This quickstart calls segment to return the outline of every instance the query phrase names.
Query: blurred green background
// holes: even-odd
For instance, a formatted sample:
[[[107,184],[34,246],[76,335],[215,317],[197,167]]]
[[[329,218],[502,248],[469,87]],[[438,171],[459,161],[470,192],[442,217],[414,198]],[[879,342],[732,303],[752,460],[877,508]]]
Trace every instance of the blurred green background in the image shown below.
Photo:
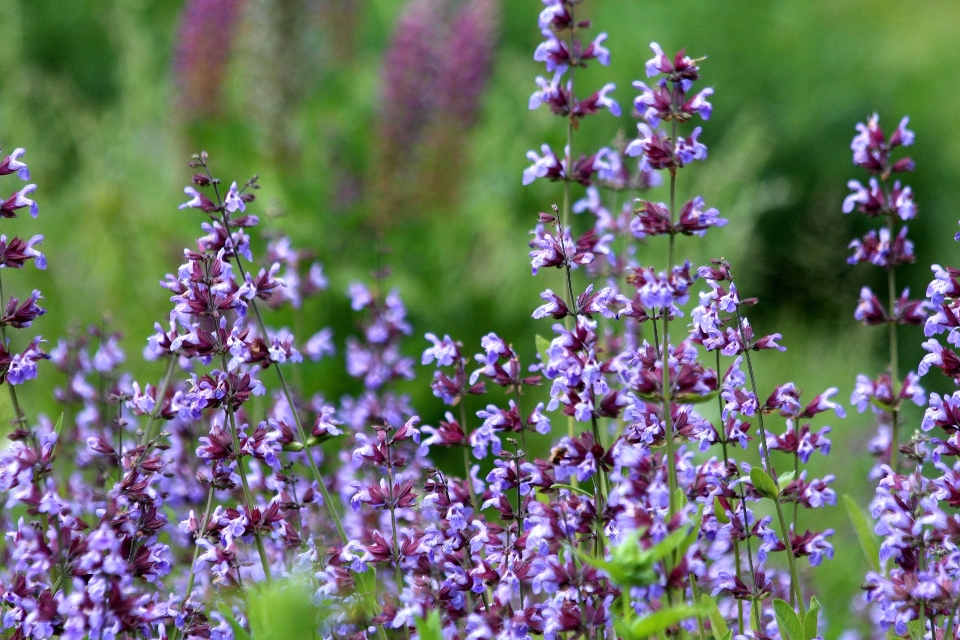
[[[380,259],[393,268],[389,283],[401,289],[416,331],[408,353],[420,353],[423,332],[452,333],[471,353],[484,333],[496,330],[531,361],[534,335],[550,329],[529,319],[541,289],[560,285],[556,272],[530,278],[526,242],[536,214],[562,198],[559,184],[520,185],[525,153],[546,141],[562,149],[565,127],[544,109],[530,113],[525,105],[543,68],[531,59],[539,39],[537,0],[501,2],[493,66],[474,127],[449,130],[436,165],[449,169],[438,179],[402,173],[415,197],[384,203],[382,181],[384,99],[380,67],[404,3],[399,0],[245,0],[235,21],[207,49],[225,60],[207,111],[187,108],[174,64],[182,2],[133,0],[49,2],[10,0],[0,5],[0,142],[6,151],[25,146],[42,216],[2,222],[5,234],[44,233],[49,270],[7,274],[7,291],[43,290],[49,312],[35,326],[48,340],[105,317],[125,333],[130,369],[144,382],[160,375],[138,356],[153,323],[169,313],[168,293],[157,285],[199,233],[198,213],[177,210],[190,175],[188,155],[205,148],[218,175],[229,181],[260,173],[262,189],[254,209],[269,230],[282,231],[318,254],[331,278],[331,292],[306,307],[304,329],[333,325],[339,346],[356,324],[342,293],[351,279],[367,278]],[[953,66],[960,35],[960,4],[953,1],[753,0],[730,2],[590,0],[582,7],[598,31],[608,31],[613,64],[578,73],[578,86],[595,89],[612,80],[626,113],[634,95],[629,81],[642,78],[650,41],[700,57],[704,84],[715,88],[714,113],[701,138],[710,148],[710,160],[681,173],[680,196],[701,194],[731,222],[705,239],[680,239],[679,254],[698,263],[722,255],[732,262],[744,293],[761,299],[752,316],[759,332],[783,332],[787,354],[764,354],[759,363],[766,394],[776,383],[794,379],[811,396],[832,385],[846,401],[858,372],[875,373],[883,367],[884,330],[855,326],[852,315],[860,285],[881,283],[881,270],[845,264],[848,240],[870,227],[868,220],[839,212],[849,178],[866,179],[852,164],[849,144],[855,125],[876,109],[888,131],[907,113],[917,136],[913,185],[921,216],[911,227],[918,260],[898,276],[922,296],[931,263],[955,264],[960,126],[955,111],[960,69]],[[866,567],[841,508],[828,509],[807,524],[836,528],[837,558],[811,574],[830,617],[830,638],[858,623],[850,610]],[[836,490],[866,504],[871,492],[865,443],[873,433],[869,417],[854,415],[834,423],[834,453],[815,460],[814,471],[837,474]],[[619,120],[606,114],[585,120],[576,137],[576,149],[598,148],[618,134],[633,135],[636,123],[626,114]],[[306,384],[335,398],[356,388],[334,361],[304,368]],[[425,386],[427,373],[406,387],[427,422],[443,411]],[[49,389],[58,381],[51,372],[27,389],[29,406],[53,412]],[[901,363],[913,367],[922,354],[920,330],[903,330]],[[639,249],[644,263],[663,265],[663,247],[656,241]],[[933,374],[923,382],[934,391],[945,386]]]

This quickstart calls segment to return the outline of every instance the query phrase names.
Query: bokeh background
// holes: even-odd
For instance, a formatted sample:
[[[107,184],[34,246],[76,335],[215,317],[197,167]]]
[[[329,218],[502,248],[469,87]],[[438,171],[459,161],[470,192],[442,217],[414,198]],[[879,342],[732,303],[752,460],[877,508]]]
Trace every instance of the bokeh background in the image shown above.
[[[267,231],[285,233],[323,260],[332,288],[296,321],[306,332],[330,324],[339,344],[356,329],[344,292],[348,283],[385,264],[408,305],[415,330],[406,350],[419,354],[423,332],[449,333],[473,350],[483,334],[496,330],[531,361],[536,333],[549,334],[548,325],[529,319],[541,289],[558,284],[552,272],[530,277],[526,242],[537,213],[562,197],[559,184],[520,185],[525,153],[546,141],[561,149],[565,128],[545,110],[527,111],[527,100],[543,67],[532,61],[541,4],[535,0],[95,0],[62,2],[11,0],[0,3],[0,146],[26,148],[42,216],[2,223],[5,234],[44,233],[49,269],[8,274],[6,286],[20,293],[41,288],[50,312],[35,325],[48,340],[96,322],[124,331],[130,371],[146,382],[160,374],[138,356],[152,325],[169,313],[168,293],[157,285],[199,233],[197,212],[179,211],[189,155],[205,148],[218,175],[229,181],[259,174],[263,188],[254,207]],[[876,373],[883,365],[884,330],[857,326],[851,318],[861,284],[881,285],[881,270],[846,265],[846,245],[869,221],[840,213],[848,178],[866,179],[851,164],[849,145],[856,124],[876,109],[887,128],[910,114],[917,171],[910,177],[921,216],[910,228],[918,263],[901,271],[900,279],[922,294],[932,263],[955,264],[960,162],[959,83],[960,4],[950,0],[799,0],[730,2],[590,0],[583,7],[598,31],[608,31],[613,64],[577,75],[591,91],[612,80],[620,104],[629,106],[652,41],[702,57],[704,83],[715,88],[713,117],[703,130],[710,160],[682,173],[680,196],[700,193],[731,222],[705,239],[680,239],[679,254],[699,263],[720,255],[731,261],[745,293],[761,298],[752,318],[759,331],[784,333],[785,354],[765,353],[759,362],[764,388],[793,379],[811,395],[833,385],[848,399],[857,372]],[[830,617],[829,638],[860,624],[852,610],[866,566],[841,507],[825,510],[816,525],[836,528],[837,558],[810,574]],[[834,452],[814,459],[816,472],[837,474],[836,489],[865,505],[871,493],[865,444],[872,434],[869,415],[834,421]],[[635,119],[589,117],[577,134],[577,149],[595,148],[635,131]],[[333,397],[356,389],[337,361],[304,367],[303,384]],[[423,373],[405,388],[428,423],[442,414]],[[55,373],[51,369],[27,390],[29,407],[50,412]],[[901,362],[913,367],[922,355],[920,330],[903,330]],[[640,247],[643,262],[663,265],[662,246]],[[933,391],[944,386],[933,374],[923,381]],[[273,324],[295,322],[282,314]]]

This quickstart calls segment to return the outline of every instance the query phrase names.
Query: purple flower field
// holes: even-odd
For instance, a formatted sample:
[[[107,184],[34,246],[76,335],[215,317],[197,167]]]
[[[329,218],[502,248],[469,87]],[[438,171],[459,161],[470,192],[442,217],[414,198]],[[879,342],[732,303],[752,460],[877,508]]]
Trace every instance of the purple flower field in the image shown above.
[[[529,98],[496,105],[517,120],[552,114],[550,142],[525,139],[527,166],[509,177],[537,204],[523,215],[529,235],[501,235],[495,250],[525,256],[538,296],[518,301],[533,340],[514,340],[490,316],[479,341],[454,334],[421,294],[408,310],[404,288],[418,264],[392,258],[390,230],[403,211],[409,223],[473,188],[457,178],[472,166],[460,143],[478,123],[494,77],[500,13],[517,11],[492,0],[411,0],[399,11],[377,82],[383,99],[370,135],[379,164],[368,184],[377,268],[363,272],[348,255],[324,254],[275,221],[284,216],[258,166],[227,175],[246,160],[197,149],[176,171],[183,195],[168,213],[193,240],[137,262],[167,265],[153,276],[167,305],[149,331],[109,320],[50,335],[46,301],[29,272],[75,269],[43,240],[63,223],[45,202],[43,174],[11,129],[0,134],[11,151],[0,158],[0,390],[12,416],[0,454],[0,633],[4,639],[268,640],[669,640],[956,639],[960,634],[960,393],[960,321],[960,261],[948,253],[931,261],[908,234],[927,224],[923,237],[960,235],[923,218],[909,178],[927,168],[911,159],[916,137],[905,114],[874,113],[846,124],[850,182],[830,214],[837,228],[856,215],[845,270],[863,281],[858,300],[826,295],[883,344],[880,360],[865,352],[843,394],[826,372],[805,392],[770,364],[797,351],[817,370],[816,356],[774,323],[743,255],[702,257],[714,237],[744,238],[703,175],[716,162],[710,129],[722,113],[723,86],[711,86],[711,52],[650,44],[629,88],[607,81],[618,63],[609,26],[592,17],[601,0],[544,0],[524,6],[525,29],[542,37],[527,57]],[[177,108],[187,118],[217,118],[231,89],[227,72],[247,3],[188,0],[181,11],[173,64]],[[292,134],[284,128],[294,73],[264,76],[267,153],[280,167]],[[866,415],[876,424],[830,451],[848,413]],[[601,147],[591,132],[613,117],[631,123]],[[852,571],[860,591],[839,596],[829,576]],[[929,272],[927,290],[910,292],[910,264]],[[347,209],[357,186],[344,178],[332,197]],[[350,24],[351,4],[339,2],[328,15]],[[462,241],[465,263],[491,247]],[[272,64],[295,66],[281,39]],[[76,295],[55,302],[68,316]]]

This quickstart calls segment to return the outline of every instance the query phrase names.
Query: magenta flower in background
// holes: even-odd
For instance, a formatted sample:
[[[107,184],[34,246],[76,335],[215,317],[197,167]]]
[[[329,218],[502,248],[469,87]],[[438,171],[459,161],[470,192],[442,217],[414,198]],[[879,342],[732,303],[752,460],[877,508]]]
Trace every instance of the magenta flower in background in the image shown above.
[[[245,0],[185,0],[177,33],[174,68],[175,80],[178,91],[178,106],[182,115],[188,118],[207,117],[215,115],[220,111],[222,88],[232,52],[238,24]]]

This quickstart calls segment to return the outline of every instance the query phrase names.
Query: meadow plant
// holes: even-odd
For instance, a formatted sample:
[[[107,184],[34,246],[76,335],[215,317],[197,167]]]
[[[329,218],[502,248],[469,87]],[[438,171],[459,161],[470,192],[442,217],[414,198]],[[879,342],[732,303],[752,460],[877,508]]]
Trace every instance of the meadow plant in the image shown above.
[[[241,14],[245,3],[241,0],[188,0],[182,11],[178,30],[174,66],[175,78],[178,89],[178,106],[181,113],[189,118],[215,117],[221,110],[224,85]]]
[[[956,637],[958,590],[958,575],[956,495],[960,462],[949,462],[960,453],[957,440],[959,395],[926,394],[917,381],[935,367],[960,385],[957,353],[935,336],[946,334],[947,345],[957,346],[958,270],[933,264],[934,278],[926,290],[926,300],[910,301],[908,289],[896,296],[894,269],[897,265],[914,261],[912,244],[906,238],[906,221],[914,219],[917,213],[910,187],[891,180],[892,174],[914,170],[914,162],[908,157],[893,160],[892,153],[897,147],[912,145],[914,138],[904,117],[889,138],[884,135],[876,115],[857,127],[859,134],[853,139],[854,163],[873,174],[867,187],[854,180],[849,183],[852,192],[844,202],[844,213],[856,208],[868,216],[883,216],[887,225],[852,243],[851,263],[867,261],[887,269],[889,293],[886,308],[865,286],[855,316],[866,324],[888,324],[890,332],[890,369],[875,381],[859,375],[852,400],[862,412],[868,405],[879,415],[881,432],[870,446],[879,459],[871,476],[879,482],[870,509],[880,546],[866,545],[873,570],[867,574],[864,587],[877,637],[887,634],[925,638]],[[923,325],[927,339],[922,346],[929,353],[922,359],[916,373],[909,372],[903,381],[898,380],[897,325]],[[926,408],[921,424],[907,439],[899,406],[908,399]]]
[[[755,360],[783,350],[781,334],[756,332],[746,313],[758,300],[744,296],[723,257],[700,266],[682,258],[687,239],[720,232],[728,222],[702,195],[678,200],[678,183],[709,152],[694,121],[710,120],[712,88],[697,88],[704,58],[666,54],[656,42],[633,104],[638,136],[594,151],[578,150],[574,133],[594,115],[623,116],[612,84],[583,92],[591,63],[611,64],[604,32],[587,41],[580,0],[546,0],[538,22],[544,39],[532,56],[547,68],[527,106],[546,107],[565,122],[566,144],[560,154],[543,144],[519,180],[562,182],[560,203],[539,214],[529,242],[531,272],[549,282],[531,316],[554,321],[529,362],[506,338],[488,332],[475,352],[448,335],[418,341],[388,267],[348,286],[349,305],[358,315],[357,332],[339,342],[328,327],[310,327],[303,302],[329,286],[322,265],[283,234],[251,238],[261,220],[250,212],[260,181],[228,182],[214,176],[206,152],[194,157],[184,210],[201,218],[201,234],[162,283],[173,306],[148,338],[143,356],[166,364],[158,384],[142,384],[127,373],[118,331],[107,323],[74,332],[45,355],[37,337],[15,354],[6,329],[25,328],[41,313],[38,294],[2,299],[0,364],[14,411],[11,445],[0,455],[0,490],[5,494],[1,626],[10,638],[273,638],[283,611],[293,611],[308,631],[329,639],[518,640],[685,638],[814,640],[823,626],[807,569],[833,557],[832,530],[818,528],[816,510],[835,504],[832,474],[816,479],[806,469],[812,455],[830,453],[829,425],[816,424],[827,411],[844,417],[833,387],[805,401],[796,385],[759,380]],[[902,400],[924,401],[916,374],[898,379],[896,326],[925,324],[927,352],[917,374],[936,367],[960,381],[960,357],[948,345],[959,346],[960,270],[935,267],[926,302],[896,292],[895,267],[914,258],[903,222],[916,216],[910,189],[888,180],[913,162],[892,159],[891,150],[913,142],[904,120],[888,140],[873,117],[854,140],[854,161],[873,175],[868,187],[854,181],[843,209],[885,218],[886,226],[853,243],[853,262],[872,262],[888,271],[887,305],[865,288],[855,316],[863,322],[890,326],[890,370],[875,381],[860,377],[852,402],[881,416],[873,515],[881,542],[865,587],[880,630],[941,639],[955,629],[959,467],[944,460],[960,453],[960,395],[932,396],[918,436],[903,438]],[[431,3],[418,1],[404,17],[394,46],[395,80],[398,137],[416,134],[428,102],[465,124],[472,120],[486,60],[468,38],[490,35],[489,5],[476,0],[451,22],[447,51],[475,62],[455,77],[471,91],[434,94],[408,83],[425,81],[424,65],[450,62],[426,51]],[[64,377],[54,396],[64,409],[58,421],[28,416],[15,393],[47,358]],[[331,400],[290,366],[339,354],[355,391]],[[419,377],[410,349],[419,349],[434,397],[448,408],[436,426],[424,424],[402,388]],[[2,267],[47,266],[39,242],[0,236]],[[28,184],[0,204],[0,218],[35,207]],[[20,148],[0,163],[0,174],[29,179]],[[646,249],[665,235],[667,263],[652,267]],[[294,320],[296,331],[270,325],[280,308]],[[667,190],[666,202],[647,196],[658,185]],[[947,432],[945,441],[925,434],[936,427]]]

